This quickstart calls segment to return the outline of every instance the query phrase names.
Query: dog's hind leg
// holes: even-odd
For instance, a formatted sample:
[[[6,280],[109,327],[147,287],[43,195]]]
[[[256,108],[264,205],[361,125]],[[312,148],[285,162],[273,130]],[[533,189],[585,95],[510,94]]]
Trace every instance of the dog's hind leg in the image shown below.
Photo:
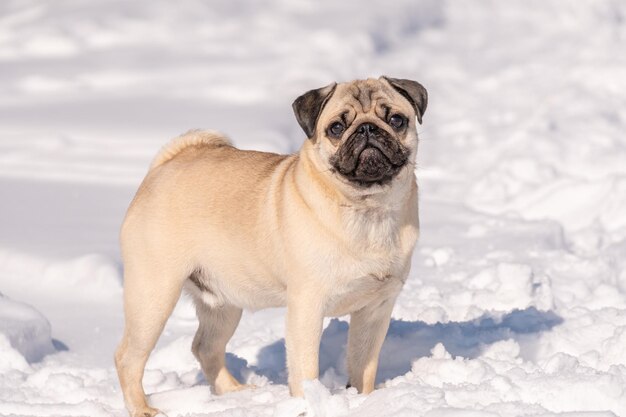
[[[126,405],[132,417],[153,417],[160,411],[148,406],[142,384],[145,364],[159,337],[167,320],[180,296],[184,279],[176,279],[172,271],[157,262],[142,262],[141,267],[134,265],[125,269],[124,288],[125,326],[123,338],[115,354],[115,361],[120,382]]]
[[[217,395],[241,389],[245,386],[234,378],[225,366],[225,351],[226,345],[234,333],[242,314],[242,309],[228,304],[217,307],[205,304],[202,300],[196,298],[196,308],[199,321],[199,326],[192,344],[192,352],[200,363],[206,379]]]

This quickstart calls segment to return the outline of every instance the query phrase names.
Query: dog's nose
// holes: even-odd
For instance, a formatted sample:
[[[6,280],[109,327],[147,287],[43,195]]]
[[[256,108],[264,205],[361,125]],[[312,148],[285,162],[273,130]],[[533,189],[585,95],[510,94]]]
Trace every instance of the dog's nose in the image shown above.
[[[369,123],[363,123],[357,128],[357,132],[360,134],[364,134],[364,135],[368,136],[378,130],[378,128],[375,124]]]

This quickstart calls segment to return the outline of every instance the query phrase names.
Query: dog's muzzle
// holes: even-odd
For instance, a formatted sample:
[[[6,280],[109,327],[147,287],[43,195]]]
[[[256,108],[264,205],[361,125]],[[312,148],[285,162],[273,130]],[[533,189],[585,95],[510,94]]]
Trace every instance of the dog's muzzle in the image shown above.
[[[389,135],[386,131],[371,123],[362,123],[355,131],[340,147],[330,161],[333,167],[342,175],[349,180],[366,186],[386,183],[392,179],[408,161],[409,150]]]

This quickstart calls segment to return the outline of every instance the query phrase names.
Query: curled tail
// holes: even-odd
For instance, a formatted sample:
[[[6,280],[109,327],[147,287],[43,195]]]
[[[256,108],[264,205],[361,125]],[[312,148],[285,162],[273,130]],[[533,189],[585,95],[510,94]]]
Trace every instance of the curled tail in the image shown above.
[[[230,140],[218,132],[205,130],[191,130],[186,133],[173,139],[167,144],[163,146],[151,163],[150,170],[154,169],[170,160],[186,148],[192,146],[212,146],[216,147],[223,146],[232,146]]]

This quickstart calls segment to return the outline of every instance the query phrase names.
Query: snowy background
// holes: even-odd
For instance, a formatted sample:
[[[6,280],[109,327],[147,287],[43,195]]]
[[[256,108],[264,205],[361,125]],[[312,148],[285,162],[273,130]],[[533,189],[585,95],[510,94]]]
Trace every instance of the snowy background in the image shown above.
[[[542,1],[348,1],[226,0],[206,2],[71,0],[1,0],[0,13],[0,416],[125,416],[111,356],[122,331],[121,272],[117,234],[125,210],[156,151],[171,138],[193,127],[225,131],[239,147],[281,152],[296,152],[304,138],[291,112],[291,101],[304,91],[338,81],[386,75],[420,80],[431,93],[422,127],[417,175],[421,190],[422,235],[414,256],[411,275],[394,311],[394,319],[381,356],[378,390],[366,397],[345,389],[346,318],[328,321],[322,343],[320,381],[308,384],[305,399],[289,399],[284,366],[283,309],[246,313],[229,347],[228,363],[235,373],[259,389],[212,397],[189,350],[197,321],[188,300],[182,299],[149,362],[144,382],[152,403],[171,416],[346,416],[626,416],[626,3],[618,0]]]

